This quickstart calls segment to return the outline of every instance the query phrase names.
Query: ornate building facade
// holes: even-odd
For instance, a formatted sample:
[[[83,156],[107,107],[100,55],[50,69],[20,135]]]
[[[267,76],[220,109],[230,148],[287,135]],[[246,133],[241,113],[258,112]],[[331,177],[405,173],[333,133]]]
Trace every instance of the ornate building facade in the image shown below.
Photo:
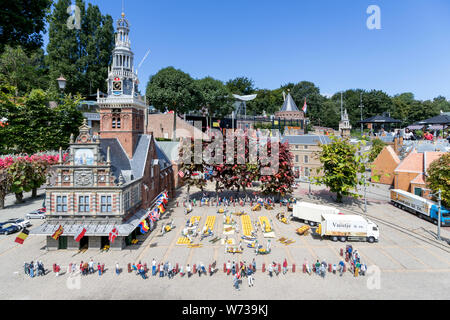
[[[112,249],[122,249],[136,238],[139,223],[148,217],[158,195],[163,192],[167,192],[171,198],[174,194],[174,176],[171,162],[156,143],[153,135],[146,132],[147,111],[148,107],[137,93],[138,78],[133,66],[134,55],[130,47],[128,22],[122,13],[122,18],[118,20],[115,47],[111,66],[108,71],[108,92],[105,98],[98,96],[97,101],[100,111],[100,128],[99,137],[91,135],[89,126],[85,122],[80,128],[80,135],[75,139],[71,138],[68,154],[64,162],[61,151],[59,164],[55,166],[57,175],[55,183],[47,187],[46,192],[47,213],[46,222],[31,233],[47,236],[47,249],[61,249],[102,248],[109,245]],[[62,235],[56,241],[52,236],[60,226],[64,227]],[[111,244],[108,235],[113,229],[117,229],[118,235]],[[80,241],[76,241],[75,237],[82,228],[87,231]]]

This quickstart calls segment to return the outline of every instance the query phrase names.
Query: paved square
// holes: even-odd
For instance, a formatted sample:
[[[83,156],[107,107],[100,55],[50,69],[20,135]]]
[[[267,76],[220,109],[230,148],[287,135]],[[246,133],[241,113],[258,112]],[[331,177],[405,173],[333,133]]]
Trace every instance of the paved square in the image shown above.
[[[269,255],[256,255],[243,240],[244,252],[240,254],[225,253],[225,246],[217,242],[213,244],[208,237],[201,241],[198,236],[194,242],[203,244],[201,248],[191,248],[176,243],[188,218],[194,215],[201,216],[199,227],[203,228],[209,216],[216,216],[213,233],[223,238],[223,218],[216,207],[195,207],[193,212],[186,216],[183,209],[172,201],[162,222],[174,221],[175,229],[161,236],[161,222],[154,231],[139,237],[139,244],[127,247],[124,251],[102,252],[98,249],[89,249],[84,252],[62,250],[58,251],[47,251],[45,237],[29,236],[23,245],[13,242],[17,234],[0,237],[0,280],[2,284],[0,298],[5,299],[320,299],[405,299],[450,298],[450,246],[443,241],[439,242],[434,238],[436,226],[390,205],[381,195],[368,203],[368,217],[378,224],[380,229],[380,239],[379,243],[352,242],[353,247],[359,251],[363,262],[372,267],[371,275],[356,278],[347,272],[341,277],[328,273],[324,280],[316,275],[302,274],[302,265],[306,259],[310,264],[318,260],[337,264],[341,258],[339,254],[341,248],[345,248],[345,243],[323,240],[311,234],[300,236],[294,231],[304,224],[294,220],[287,225],[280,222],[275,218],[276,213],[287,210],[277,204],[273,210],[251,211],[248,203],[245,207],[227,207],[232,212],[243,210],[247,212],[253,224],[260,216],[267,216],[276,234],[276,238],[270,239],[272,251]],[[153,257],[158,263],[168,261],[175,265],[192,265],[202,263],[207,267],[216,260],[218,272],[212,276],[181,277],[177,274],[174,279],[151,277],[146,280],[127,271],[127,264],[141,261],[150,267]],[[223,274],[223,265],[229,260],[251,262],[255,258],[257,265],[254,287],[249,288],[244,277],[241,291],[236,291],[232,285],[232,277]],[[106,264],[106,273],[101,276],[94,274],[82,277],[67,274],[68,264],[91,260]],[[345,213],[362,213],[361,201],[349,201],[340,206],[323,196],[306,195],[304,186],[295,195],[298,199],[337,206]],[[62,274],[57,278],[52,271],[44,277],[31,278],[24,274],[23,263],[40,259],[50,271],[54,262],[62,265]],[[19,206],[13,205],[13,198],[8,196],[6,209],[0,212],[2,221],[13,217],[22,217],[29,211],[39,208],[42,202],[42,197]],[[273,262],[282,264],[286,258],[290,269],[294,263],[297,271],[270,278],[267,273],[262,274],[261,267]],[[236,233],[231,236],[238,245],[242,234],[241,218],[233,215],[237,223]],[[259,243],[266,247],[267,240],[259,227],[257,233]],[[276,241],[282,237],[294,240],[293,244],[285,245]],[[450,239],[449,228],[442,228],[441,234],[443,238]],[[123,272],[117,276],[114,271],[114,266],[117,261]],[[43,222],[34,220],[32,229]],[[183,188],[180,197],[185,196]]]

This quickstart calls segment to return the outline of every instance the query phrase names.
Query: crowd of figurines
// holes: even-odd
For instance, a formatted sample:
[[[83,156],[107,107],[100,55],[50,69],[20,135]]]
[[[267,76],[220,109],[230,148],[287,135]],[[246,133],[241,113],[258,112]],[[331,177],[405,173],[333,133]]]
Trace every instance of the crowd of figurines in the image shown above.
[[[202,262],[192,265],[188,264],[185,266],[177,264],[173,264],[168,261],[157,263],[154,258],[150,266],[140,261],[137,263],[129,263],[127,266],[128,273],[132,273],[145,279],[151,277],[155,277],[172,279],[176,276],[190,278],[194,275],[198,274],[198,276],[207,275],[212,276],[220,271],[216,261],[207,266]],[[368,267],[363,263],[357,250],[353,250],[352,245],[347,245],[345,249],[341,249],[340,254],[342,258],[337,264],[333,264],[318,260],[314,263],[310,263],[305,259],[302,270],[304,274],[313,275],[318,275],[324,279],[327,273],[341,276],[346,272],[350,272],[354,277],[365,276]],[[254,275],[257,271],[257,266],[254,258],[251,262],[241,261],[237,262],[228,260],[223,266],[223,271],[227,277],[231,275],[234,289],[239,290],[244,278],[246,278],[249,287],[254,287]],[[98,273],[98,276],[102,276],[108,269],[105,268],[105,264],[95,263],[92,259],[88,262],[74,263],[70,263],[66,270],[68,275],[78,275],[86,276]],[[261,270],[262,274],[266,273],[270,277],[278,276],[282,273],[284,276],[289,270],[293,273],[297,272],[295,265],[289,266],[286,258],[283,263],[271,262],[267,267],[263,264]],[[30,262],[32,263],[24,263],[25,274],[33,277],[49,275],[50,271],[45,269],[42,261]],[[62,268],[59,264],[53,264],[53,272],[57,276],[63,275]],[[114,268],[116,275],[119,276],[123,271],[118,262],[116,262]]]
[[[226,197],[220,197],[204,193],[202,196],[194,197],[188,200],[182,202],[183,207],[202,206],[238,206],[236,205],[245,206],[248,204],[251,206],[256,203],[272,205],[278,202],[281,206],[293,201],[291,198],[287,199],[276,200],[275,197],[267,196],[248,195],[243,197],[234,196]],[[179,206],[179,202],[177,200],[176,205]]]

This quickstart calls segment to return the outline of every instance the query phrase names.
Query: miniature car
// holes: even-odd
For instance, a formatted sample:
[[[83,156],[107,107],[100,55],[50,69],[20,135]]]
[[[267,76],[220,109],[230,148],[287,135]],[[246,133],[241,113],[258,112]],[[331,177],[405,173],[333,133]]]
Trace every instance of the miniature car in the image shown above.
[[[26,219],[46,219],[45,212],[38,210],[31,212],[25,215]]]
[[[6,223],[0,227],[0,234],[4,234],[8,235],[19,231],[22,229],[17,225],[9,223]]]
[[[31,222],[28,220],[17,218],[15,219],[10,219],[6,222],[9,223],[11,223],[20,227],[21,228],[25,228],[31,226]]]

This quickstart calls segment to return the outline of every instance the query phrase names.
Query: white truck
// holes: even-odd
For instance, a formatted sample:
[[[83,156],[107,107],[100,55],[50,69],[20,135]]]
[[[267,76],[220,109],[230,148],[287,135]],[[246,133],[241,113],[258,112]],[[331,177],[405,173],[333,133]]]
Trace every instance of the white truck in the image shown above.
[[[370,244],[379,240],[379,229],[377,225],[371,221],[359,215],[322,214],[322,221],[316,231],[323,238],[329,238],[333,241],[338,241],[344,242],[348,240],[368,241]]]
[[[398,189],[393,189],[390,193],[391,203],[395,206],[410,212],[430,221],[437,225],[439,216],[439,209],[438,204],[432,201],[408,192]],[[441,225],[446,226],[450,225],[450,211],[444,207],[441,207]]]
[[[322,214],[339,214],[339,210],[337,208],[305,202],[297,202],[293,207],[293,212],[292,216],[300,220],[309,225],[314,226],[318,225],[322,220]]]

